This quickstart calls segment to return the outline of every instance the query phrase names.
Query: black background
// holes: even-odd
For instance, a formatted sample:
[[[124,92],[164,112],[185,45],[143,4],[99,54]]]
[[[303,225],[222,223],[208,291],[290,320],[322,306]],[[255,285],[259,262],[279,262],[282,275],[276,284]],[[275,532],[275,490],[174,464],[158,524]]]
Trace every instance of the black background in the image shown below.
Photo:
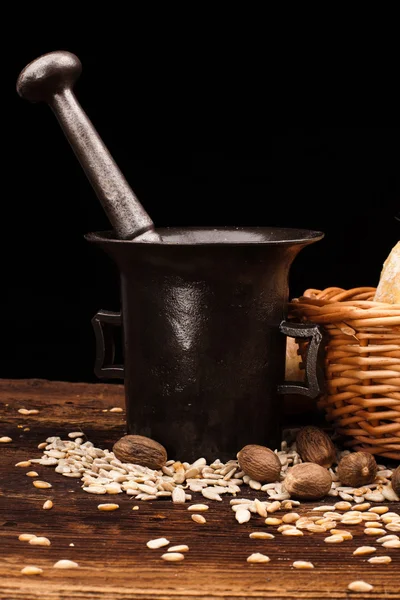
[[[219,91],[205,79],[201,98],[192,87],[189,74],[182,67],[174,74],[160,60],[148,66],[129,53],[91,45],[29,44],[18,48],[9,64],[7,125],[11,131],[3,197],[1,314],[2,318],[0,378],[42,378],[75,381],[97,381],[93,373],[94,339],[90,319],[99,308],[119,310],[118,276],[112,262],[82,238],[86,232],[110,228],[104,213],[49,107],[31,104],[19,98],[14,86],[21,68],[41,54],[58,48],[75,52],[83,63],[83,73],[74,90],[122,171],[157,226],[198,225],[240,225],[296,227],[324,231],[325,239],[303,250],[293,264],[290,276],[290,296],[300,295],[307,287],[341,286],[345,288],[377,284],[383,261],[400,236],[400,222],[394,219],[400,208],[399,127],[322,127],[311,121],[292,128],[289,118],[276,114],[250,124],[247,105],[213,112],[209,102]],[[247,134],[244,141],[236,135],[239,128]]]

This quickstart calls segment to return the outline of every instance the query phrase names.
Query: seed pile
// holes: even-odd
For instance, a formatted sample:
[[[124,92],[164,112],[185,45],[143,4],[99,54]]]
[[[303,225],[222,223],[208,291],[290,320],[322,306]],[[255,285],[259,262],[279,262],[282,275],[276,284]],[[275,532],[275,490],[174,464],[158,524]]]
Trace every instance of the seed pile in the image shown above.
[[[326,544],[340,544],[353,539],[352,526],[361,525],[364,534],[370,537],[373,545],[357,547],[352,553],[355,561],[362,557],[372,565],[390,564],[392,559],[388,552],[400,548],[400,516],[381,503],[400,500],[391,484],[393,472],[383,464],[378,464],[373,482],[359,487],[353,487],[340,481],[337,466],[326,469],[332,480],[324,503],[299,514],[296,510],[302,503],[290,494],[284,483],[289,468],[303,463],[294,443],[282,442],[281,449],[273,452],[280,464],[280,471],[276,481],[265,483],[252,478],[242,470],[237,458],[224,463],[217,459],[209,465],[203,457],[192,463],[169,460],[160,470],[120,461],[112,451],[95,447],[90,441],[84,441],[84,433],[72,431],[66,440],[56,436],[50,437],[37,447],[44,452],[41,457],[19,462],[16,467],[29,467],[33,464],[52,467],[60,474],[68,478],[80,479],[83,491],[98,495],[126,494],[131,498],[140,501],[168,499],[177,504],[187,504],[191,520],[198,525],[208,526],[202,513],[210,510],[210,505],[199,502],[191,504],[194,494],[201,494],[204,500],[220,503],[224,494],[231,496],[230,503],[233,515],[239,525],[255,521],[272,529],[249,532],[249,538],[257,540],[273,540],[277,535],[302,537],[311,534],[320,533]],[[182,562],[190,548],[185,544],[170,546],[170,541],[163,537],[147,541],[147,547],[152,550],[161,549],[160,558],[166,562]],[[18,538],[32,545],[50,545],[50,539],[23,534]],[[264,564],[271,562],[267,554],[255,552],[247,557],[247,563]],[[348,585],[351,591],[369,591],[373,587],[364,582],[356,581]],[[291,566],[296,569],[315,569],[313,563],[296,559]],[[113,511],[119,509],[119,504],[106,502],[98,505],[99,511]],[[72,568],[79,565],[70,561],[61,560],[53,566],[59,568]],[[32,483],[38,490],[52,488],[51,484],[35,479]],[[245,489],[257,492],[257,498],[238,497]],[[351,452],[337,450],[336,465]],[[40,574],[41,570],[30,566],[21,572],[25,574]],[[379,546],[387,550],[387,555],[375,555]],[[54,504],[48,499],[42,507],[49,510]],[[28,472],[33,476],[38,476],[37,472]]]
[[[96,448],[91,441],[83,441],[82,433],[72,432],[67,441],[55,436],[38,445],[43,451],[42,457],[30,459],[29,463],[55,467],[55,471],[66,477],[81,479],[84,492],[101,495],[125,493],[136,500],[147,501],[171,497],[174,503],[183,503],[192,500],[192,493],[201,493],[206,500],[222,501],[222,495],[226,494],[236,497],[244,485],[256,491],[265,492],[271,502],[280,502],[291,499],[291,495],[285,488],[285,478],[289,468],[302,462],[294,443],[289,448],[285,440],[275,453],[281,463],[280,481],[264,484],[251,478],[242,471],[236,458],[225,463],[217,459],[209,465],[204,458],[200,458],[191,464],[170,459],[162,469],[156,470],[134,464],[122,462],[116,458],[112,451]],[[340,501],[362,505],[368,502],[380,503],[386,501],[398,501],[399,498],[392,488],[390,480],[393,472],[384,465],[379,464],[377,474],[373,483],[358,488],[342,485],[337,473],[337,469],[330,467],[329,472],[332,478],[332,483],[327,495]],[[44,482],[35,480],[35,487],[44,488],[52,486]],[[338,453],[338,461],[351,452],[346,450]]]

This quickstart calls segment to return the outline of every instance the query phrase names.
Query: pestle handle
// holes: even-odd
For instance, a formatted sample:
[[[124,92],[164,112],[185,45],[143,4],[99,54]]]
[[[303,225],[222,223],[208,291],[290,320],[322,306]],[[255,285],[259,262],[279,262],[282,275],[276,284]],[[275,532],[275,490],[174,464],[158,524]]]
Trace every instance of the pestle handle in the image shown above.
[[[147,241],[156,241],[161,239],[154,230],[154,224],[137,198],[84,111],[77,100],[72,87],[82,71],[82,66],[78,57],[68,51],[55,51],[41,56],[30,63],[22,70],[17,81],[17,91],[20,96],[32,102],[44,101],[49,104],[98,197],[118,238],[127,240],[137,238]]]

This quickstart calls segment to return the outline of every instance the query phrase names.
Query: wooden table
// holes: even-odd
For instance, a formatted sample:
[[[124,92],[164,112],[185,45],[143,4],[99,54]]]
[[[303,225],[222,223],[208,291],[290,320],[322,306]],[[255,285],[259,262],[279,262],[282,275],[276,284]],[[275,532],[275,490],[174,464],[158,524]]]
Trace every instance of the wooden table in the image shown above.
[[[34,465],[41,478],[52,483],[53,489],[37,490],[23,468],[13,466],[19,461],[40,456],[37,445],[51,435],[65,436],[69,432],[81,428],[95,445],[109,448],[124,432],[124,413],[101,412],[114,406],[123,406],[123,387],[118,385],[62,383],[37,380],[0,380],[0,436],[10,436],[13,442],[1,445],[0,479],[1,483],[0,508],[0,600],[71,600],[127,600],[238,599],[283,598],[287,599],[382,598],[400,598],[400,551],[381,548],[379,544],[377,554],[390,554],[393,560],[390,565],[370,565],[365,557],[353,557],[352,552],[357,546],[373,544],[372,538],[364,535],[359,525],[351,527],[355,539],[336,545],[324,544],[324,535],[307,533],[301,538],[290,538],[277,533],[274,540],[256,540],[248,538],[251,531],[267,529],[262,519],[254,517],[249,523],[238,525],[226,499],[221,503],[211,501],[205,526],[192,521],[185,505],[174,505],[171,501],[139,502],[139,511],[130,510],[135,503],[124,494],[118,495],[119,511],[106,513],[98,511],[99,497],[82,492],[80,480],[62,477],[50,467]],[[160,559],[161,551],[147,549],[146,540],[165,536],[174,544],[186,543],[191,549],[182,563],[166,563]],[[36,547],[17,540],[20,533],[31,533],[48,537],[51,541],[51,547]],[[347,593],[347,583],[362,578],[375,586],[370,594]],[[268,564],[248,564],[245,559],[253,552],[263,552],[272,559]],[[79,563],[79,569],[65,570],[52,569],[52,565],[59,559],[70,559]],[[43,575],[27,577],[20,574],[21,567],[31,564],[44,568]],[[290,566],[297,559],[311,560],[316,568],[311,571],[298,571]],[[25,417],[16,411],[21,407],[40,410],[39,414]],[[54,501],[53,510],[42,510],[43,501],[50,498]],[[399,513],[400,502],[390,507]],[[251,494],[247,487],[242,494],[247,497]],[[297,511],[304,512],[312,504]],[[108,496],[114,502],[117,496]]]

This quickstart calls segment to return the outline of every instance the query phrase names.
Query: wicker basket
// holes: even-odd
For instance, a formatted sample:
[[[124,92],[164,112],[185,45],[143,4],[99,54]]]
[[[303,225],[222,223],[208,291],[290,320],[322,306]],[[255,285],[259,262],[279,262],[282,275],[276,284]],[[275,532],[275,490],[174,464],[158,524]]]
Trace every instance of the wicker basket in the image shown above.
[[[400,304],[389,304],[373,301],[376,288],[365,287],[348,290],[332,287],[324,290],[308,289],[302,297],[293,299],[290,305],[290,317],[320,324],[326,336],[325,374],[326,393],[318,398],[318,406],[324,410],[327,419],[337,434],[343,437],[344,445],[349,447],[392,459],[400,460]],[[301,355],[307,351],[307,345],[299,341]]]

